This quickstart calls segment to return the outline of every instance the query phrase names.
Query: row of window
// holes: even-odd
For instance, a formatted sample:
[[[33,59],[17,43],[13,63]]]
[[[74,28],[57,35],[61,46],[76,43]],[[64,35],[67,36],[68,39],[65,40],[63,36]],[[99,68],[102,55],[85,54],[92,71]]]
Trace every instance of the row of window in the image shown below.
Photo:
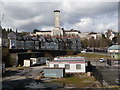
[[[70,64],[65,64],[65,69],[70,69]],[[81,69],[81,64],[76,64],[76,69]],[[54,64],[54,67],[57,68],[59,67],[59,64]]]
[[[119,54],[119,52],[114,52],[112,53],[108,53],[111,54]]]
[[[50,49],[54,49],[55,48],[56,49],[57,48],[57,49],[80,49],[78,47],[80,47],[80,46],[77,46],[73,44],[70,45],[70,44],[67,44],[65,43],[65,45],[64,44],[58,44],[58,43],[36,43],[35,45],[33,41],[27,41],[27,42],[24,42],[24,41],[18,41],[17,43],[15,40],[11,40],[11,45],[14,46],[14,48],[17,48],[17,49],[34,49],[35,48],[36,49],[35,47],[37,46],[38,49],[40,48],[42,49],[43,46],[45,46],[45,49],[49,49],[50,48]],[[38,45],[37,45],[38,44]]]

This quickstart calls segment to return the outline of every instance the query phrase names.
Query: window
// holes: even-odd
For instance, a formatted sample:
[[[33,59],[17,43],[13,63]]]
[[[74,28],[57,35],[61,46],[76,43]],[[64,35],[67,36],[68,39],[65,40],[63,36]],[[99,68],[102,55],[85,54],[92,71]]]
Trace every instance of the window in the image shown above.
[[[114,54],[113,57],[114,59]]]
[[[69,64],[65,64],[65,69],[70,69],[70,65]]]
[[[81,69],[81,65],[80,64],[76,64],[76,69]]]
[[[59,67],[59,65],[58,64],[54,64],[54,67]]]

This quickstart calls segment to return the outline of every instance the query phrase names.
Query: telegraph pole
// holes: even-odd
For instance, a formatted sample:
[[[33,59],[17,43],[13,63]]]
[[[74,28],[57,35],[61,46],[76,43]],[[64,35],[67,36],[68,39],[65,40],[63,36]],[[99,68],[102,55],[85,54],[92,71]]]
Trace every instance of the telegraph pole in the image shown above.
[[[1,67],[0,74],[0,90],[2,90],[2,27],[3,15],[4,17],[2,10],[3,12],[3,8],[1,7],[3,7],[3,3],[2,0],[0,0],[0,69]]]

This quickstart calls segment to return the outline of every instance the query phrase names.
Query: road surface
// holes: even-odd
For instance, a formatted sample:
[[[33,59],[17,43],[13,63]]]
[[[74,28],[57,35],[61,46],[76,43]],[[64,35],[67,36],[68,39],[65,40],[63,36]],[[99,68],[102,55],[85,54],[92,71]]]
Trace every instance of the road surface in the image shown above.
[[[97,60],[93,60],[92,62],[91,60],[91,63],[94,67],[95,65],[97,69],[103,76],[103,80],[107,82],[108,85],[118,85],[118,83],[116,81],[118,78],[119,73],[117,72],[120,72],[119,68],[117,65],[116,67],[110,66],[106,63],[108,62],[104,62],[100,63],[99,60],[95,61]]]

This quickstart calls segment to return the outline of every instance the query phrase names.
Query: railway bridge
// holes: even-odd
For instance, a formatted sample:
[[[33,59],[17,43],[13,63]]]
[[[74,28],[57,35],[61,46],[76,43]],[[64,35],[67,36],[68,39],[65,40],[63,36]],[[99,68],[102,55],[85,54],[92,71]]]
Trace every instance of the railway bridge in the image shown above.
[[[39,57],[49,57],[47,58],[51,59],[57,56],[61,56],[65,55],[70,51],[68,50],[36,50],[22,49],[9,49],[9,52],[11,56],[15,61],[15,65],[19,65],[19,63],[22,67],[23,63],[23,60],[26,59],[30,59],[32,57],[36,58]]]

